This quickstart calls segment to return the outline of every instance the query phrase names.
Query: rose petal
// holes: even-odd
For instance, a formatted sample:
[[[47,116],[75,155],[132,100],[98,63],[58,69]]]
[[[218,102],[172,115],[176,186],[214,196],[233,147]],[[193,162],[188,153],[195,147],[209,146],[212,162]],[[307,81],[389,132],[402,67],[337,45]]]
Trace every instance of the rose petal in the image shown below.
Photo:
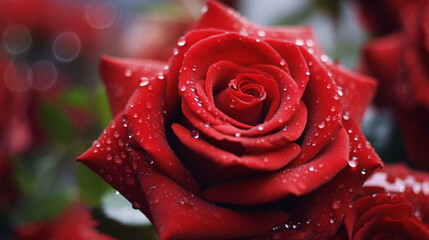
[[[289,218],[288,214],[279,210],[255,210],[251,211],[239,210],[233,210],[217,206],[209,203],[199,198],[181,187],[168,178],[160,174],[154,169],[145,168],[141,171],[140,178],[141,185],[144,190],[150,204],[150,210],[154,217],[153,223],[159,234],[159,238],[163,240],[175,238],[182,239],[215,239],[246,238],[258,236],[270,231],[275,226],[286,222]]]
[[[359,126],[361,122],[367,106],[369,105],[374,95],[377,86],[377,82],[373,79],[366,76],[351,72],[344,68],[337,65],[330,65],[329,69],[337,83],[342,94],[342,101],[343,113],[346,115],[345,120],[355,121]]]
[[[231,131],[236,128],[227,130],[232,134],[225,134],[225,126],[223,129],[221,126],[208,124],[200,120],[198,115],[191,111],[191,110],[184,101],[182,104],[182,111],[185,116],[194,127],[207,136],[214,139],[219,142],[224,141],[241,145],[243,149],[241,150],[250,153],[256,153],[270,151],[277,148],[282,147],[288,143],[297,140],[303,132],[307,117],[307,110],[304,104],[301,101],[301,105],[296,112],[296,114],[289,124],[285,126],[282,130],[263,136],[241,136],[242,131],[236,130],[236,133]],[[238,149],[235,149],[235,153],[239,154]],[[222,130],[224,131],[219,131],[218,129]],[[248,133],[253,133],[249,131]]]
[[[145,197],[139,185],[135,184],[138,182],[133,172],[137,169],[137,164],[130,159],[130,147],[128,142],[128,129],[124,125],[122,114],[118,114],[112,121],[92,147],[76,159],[81,162],[96,173],[131,202],[135,202],[139,205],[134,207],[139,208],[150,220],[151,217]]]
[[[208,159],[215,162],[221,166],[226,167],[238,165],[245,166],[250,169],[269,171],[277,170],[283,167],[298,155],[300,149],[298,145],[294,143],[289,144],[278,150],[268,152],[256,155],[247,155],[239,156],[215,147],[212,145],[199,138],[194,138],[189,130],[178,124],[173,124],[172,128],[178,138],[187,148]]]
[[[180,92],[183,101],[186,101],[191,109],[196,112],[199,111],[208,118],[208,122],[213,123],[220,122],[214,117],[223,118],[225,115],[219,111],[215,112],[216,115],[209,118],[210,115],[203,109],[199,103],[199,96],[193,90],[196,83],[201,79],[205,79],[207,71],[211,65],[220,61],[225,60],[230,61],[240,66],[247,66],[255,64],[267,64],[276,66],[282,69],[287,69],[281,65],[282,60],[278,54],[268,45],[262,42],[255,42],[254,39],[243,36],[233,33],[226,33],[207,38],[197,43],[188,50],[184,59],[180,76],[179,89],[185,89]],[[210,104],[204,102],[201,104]],[[222,44],[222,48],[218,47]]]
[[[209,0],[207,3],[207,12],[202,15],[194,27],[194,29],[201,29],[210,28],[221,29],[230,32],[237,32],[243,35],[261,39],[276,39],[294,42],[299,39],[302,40],[312,40],[312,46],[311,46],[316,56],[320,56],[322,52],[316,41],[313,41],[315,39],[312,32],[311,27],[271,27],[259,26],[249,22],[232,9],[227,8],[215,1]]]
[[[299,209],[294,208],[290,210],[296,221],[305,222],[311,221],[311,223],[302,227],[299,231],[309,232],[321,240],[333,235],[338,230],[347,207],[351,202],[361,188],[363,183],[374,170],[383,164],[365,138],[358,126],[352,121],[346,121],[344,124],[350,140],[350,149],[356,150],[349,153],[349,159],[354,159],[358,161],[357,167],[348,166],[327,183],[309,194],[303,196],[294,203],[300,205]],[[285,232],[285,235],[291,234],[295,231],[290,230]]]
[[[363,194],[371,194],[379,192],[385,192],[399,194],[403,196],[412,203],[416,211],[420,213],[420,216],[424,222],[429,222],[429,206],[427,203],[429,200],[429,174],[425,172],[413,170],[402,164],[387,164],[380,170],[376,172],[365,182],[362,190]]]
[[[129,128],[132,133],[134,138],[143,149],[155,159],[155,165],[165,174],[176,181],[183,186],[192,190],[196,195],[200,191],[198,185],[174,153],[171,148],[168,142],[165,133],[164,116],[164,107],[165,87],[166,81],[162,78],[157,78],[152,80],[147,85],[137,89],[130,99],[125,111],[125,117],[129,123]]]
[[[101,58],[100,67],[100,73],[106,89],[113,115],[115,116],[124,109],[125,105],[132,94],[138,86],[143,76],[148,78],[155,77],[163,68],[166,64],[158,61],[129,59],[122,59],[110,57],[105,55]]]
[[[169,69],[167,86],[166,98],[166,103],[167,119],[171,119],[177,111],[179,109],[179,105],[178,105],[180,97],[178,89],[179,77],[180,69],[181,69],[184,57],[189,48],[199,41],[211,36],[225,33],[222,31],[211,29],[204,30],[195,30],[190,32],[183,38],[185,45],[177,47],[177,53],[173,57]]]
[[[239,180],[213,186],[204,191],[204,196],[211,201],[244,205],[256,205],[279,200],[286,197],[291,194],[298,196],[311,192],[330,180],[347,165],[348,149],[348,138],[345,131],[341,130],[328,146],[317,156],[311,161],[303,165],[293,168],[287,168],[280,172],[267,174],[263,176]]]
[[[310,160],[331,141],[331,139],[341,127],[342,117],[341,113],[342,108],[340,99],[337,93],[337,88],[335,83],[328,73],[324,66],[319,63],[311,54],[306,51],[302,51],[303,54],[307,62],[312,62],[311,66],[309,66],[310,78],[306,87],[304,95],[304,100],[308,110],[308,116],[306,129],[304,130],[302,150],[298,159],[292,162],[292,166],[298,166]]]

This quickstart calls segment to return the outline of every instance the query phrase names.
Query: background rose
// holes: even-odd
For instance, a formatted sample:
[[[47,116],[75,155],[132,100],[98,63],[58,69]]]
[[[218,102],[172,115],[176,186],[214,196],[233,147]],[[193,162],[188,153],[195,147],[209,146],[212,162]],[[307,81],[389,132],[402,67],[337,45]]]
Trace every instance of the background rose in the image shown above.
[[[414,213],[413,205],[402,196],[393,194],[383,193],[378,193],[371,196],[364,196],[354,201],[347,213],[344,220],[347,233],[349,239],[388,239],[392,238],[397,239],[425,239],[429,237],[429,225],[424,224]]]
[[[345,225],[345,231],[339,231],[336,235],[336,239],[371,239],[377,237],[407,239],[426,239],[429,235],[429,209],[427,203],[429,196],[429,175],[425,172],[417,171],[410,169],[402,164],[390,164],[372,174],[364,184],[353,204],[349,205],[344,221]]]
[[[383,7],[390,6],[394,3],[395,7],[393,12],[400,23],[393,33],[376,39],[368,43],[363,49],[362,56],[363,68],[365,72],[379,80],[380,84],[377,95],[377,102],[389,106],[393,109],[401,131],[407,153],[408,160],[413,164],[422,168],[429,169],[429,160],[426,147],[429,145],[429,99],[427,93],[429,90],[429,79],[427,71],[429,54],[427,38],[428,34],[428,29],[429,5],[424,1],[414,0],[416,1],[385,1],[386,5],[382,5]]]
[[[179,41],[170,65],[152,61],[122,60],[103,58],[101,70],[115,118],[90,150],[78,158],[105,179],[152,220],[161,238],[241,238],[271,234],[281,238],[284,233],[293,238],[322,238],[335,232],[341,221],[346,206],[369,173],[381,163],[358,127],[364,110],[372,95],[374,84],[370,79],[353,74],[330,62],[317,45],[308,28],[269,28],[252,25],[232,11],[210,0],[208,9],[192,31]],[[294,198],[286,198],[291,194],[298,196],[308,194],[296,203]],[[211,202],[241,205],[240,209],[230,205],[216,205]],[[293,213],[291,220],[287,212]]]
[[[61,214],[51,221],[42,221],[24,224],[20,226],[14,231],[14,240],[22,240],[45,239],[47,240],[62,239],[85,240],[89,239],[98,240],[113,240],[114,238],[98,232],[94,229],[96,227],[97,223],[92,217],[89,211],[80,203],[76,202],[67,207]]]

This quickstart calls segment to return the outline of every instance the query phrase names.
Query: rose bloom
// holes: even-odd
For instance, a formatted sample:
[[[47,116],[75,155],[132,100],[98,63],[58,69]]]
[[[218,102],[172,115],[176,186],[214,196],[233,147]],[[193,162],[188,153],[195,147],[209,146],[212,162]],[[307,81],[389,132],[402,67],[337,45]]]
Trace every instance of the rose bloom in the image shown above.
[[[425,172],[421,172],[410,169],[404,165],[400,164],[387,165],[382,169],[376,172],[365,182],[356,199],[350,204],[344,219],[345,229],[337,233],[335,239],[429,239],[429,208],[428,204],[429,198],[429,175]]]
[[[370,42],[364,46],[362,56],[363,70],[370,75],[378,79],[380,83],[379,91],[377,95],[378,102],[384,105],[390,106],[393,110],[400,128],[407,154],[408,159],[412,164],[425,169],[429,169],[429,155],[427,151],[427,146],[429,146],[429,95],[427,94],[429,90],[429,75],[427,71],[429,62],[429,44],[428,40],[429,28],[429,4],[423,1],[415,0],[413,1],[394,1],[397,17],[400,21],[400,28],[393,33],[376,39]]]
[[[95,240],[112,240],[115,239],[105,234],[100,233],[94,229],[96,227],[97,223],[92,217],[90,213],[81,203],[75,203],[71,205],[62,213],[56,218],[50,221],[42,221],[24,224],[16,228],[14,232],[14,240],[32,240],[37,239],[54,240],[59,239],[82,240],[86,240],[90,239]]]
[[[331,61],[321,50],[308,27],[263,27],[248,22],[235,12],[214,1],[208,1],[208,8],[191,31],[177,41],[177,46],[169,63],[146,60],[119,59],[108,57],[102,59],[100,69],[115,117],[92,147],[78,159],[98,174],[120,192],[149,218],[154,225],[161,239],[229,239],[233,238],[324,239],[337,231],[347,207],[369,174],[382,164],[359,128],[363,113],[374,92],[375,82],[371,79],[348,71]]]

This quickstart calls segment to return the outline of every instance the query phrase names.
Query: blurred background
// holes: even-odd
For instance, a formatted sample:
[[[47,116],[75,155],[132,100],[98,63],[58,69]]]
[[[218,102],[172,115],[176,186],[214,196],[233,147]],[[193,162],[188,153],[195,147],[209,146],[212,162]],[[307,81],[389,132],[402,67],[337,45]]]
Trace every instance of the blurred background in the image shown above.
[[[200,15],[205,2],[201,0],[168,1],[130,0],[0,0],[0,128],[0,239],[40,239],[36,236],[52,236],[52,230],[67,225],[69,229],[88,228],[85,234],[100,234],[120,239],[156,239],[156,233],[142,213],[133,209],[130,203],[94,173],[74,159],[81,154],[97,139],[112,118],[105,93],[98,74],[98,62],[102,54],[124,57],[157,59],[167,61],[177,41]],[[337,0],[245,0],[241,1],[225,0],[224,3],[234,8],[251,21],[264,25],[311,25],[319,42],[330,56],[350,69],[357,69],[359,65],[359,50],[362,44],[371,37],[359,26],[353,2]],[[366,134],[384,161],[395,161],[404,155],[397,128],[389,110],[372,107],[367,112],[363,126]],[[73,211],[78,213],[77,220],[73,222]]]

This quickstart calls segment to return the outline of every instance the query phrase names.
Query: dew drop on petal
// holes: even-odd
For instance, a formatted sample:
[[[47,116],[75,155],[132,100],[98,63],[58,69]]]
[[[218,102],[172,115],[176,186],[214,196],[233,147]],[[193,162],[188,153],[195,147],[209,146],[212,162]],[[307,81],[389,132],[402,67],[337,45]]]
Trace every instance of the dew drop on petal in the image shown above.
[[[323,122],[321,123],[317,126],[321,129],[323,129],[325,127],[325,123]]]
[[[261,30],[260,30],[257,32],[258,36],[263,37],[267,36],[266,35],[265,31]]]
[[[353,167],[357,167],[358,163],[358,158],[356,157],[351,157],[353,158],[349,159],[348,163],[350,167],[355,168]]]
[[[196,139],[199,138],[199,132],[196,130],[192,130],[191,132],[191,136]]]
[[[186,39],[183,37],[182,37],[178,39],[177,44],[177,45],[182,47],[183,46],[186,44]]]
[[[304,44],[304,40],[302,39],[296,39],[295,41],[296,45],[301,46],[305,45]]]
[[[139,86],[144,87],[142,86],[147,86],[148,85],[150,81],[149,78],[145,77],[142,77],[140,81]]]

